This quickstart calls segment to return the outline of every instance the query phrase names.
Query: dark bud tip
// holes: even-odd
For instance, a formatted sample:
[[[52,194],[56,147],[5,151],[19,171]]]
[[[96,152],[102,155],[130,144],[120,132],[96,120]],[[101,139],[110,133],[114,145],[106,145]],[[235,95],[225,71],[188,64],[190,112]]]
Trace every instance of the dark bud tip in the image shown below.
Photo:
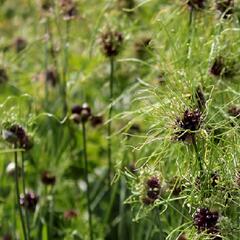
[[[56,181],[56,178],[52,173],[48,171],[44,171],[41,176],[41,180],[44,185],[55,185]]]

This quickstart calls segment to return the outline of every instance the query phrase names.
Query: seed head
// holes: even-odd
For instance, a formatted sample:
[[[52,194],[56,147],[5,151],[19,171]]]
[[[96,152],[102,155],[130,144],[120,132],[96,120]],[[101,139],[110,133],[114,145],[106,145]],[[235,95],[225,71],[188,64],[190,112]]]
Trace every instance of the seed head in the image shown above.
[[[37,193],[32,192],[28,192],[24,197],[24,195],[23,193],[20,197],[20,205],[25,208],[33,212],[34,212],[37,204],[39,200],[39,197],[35,194]]]
[[[123,42],[123,37],[122,33],[115,31],[107,30],[109,31],[103,32],[101,36],[101,40],[102,50],[105,56],[110,57],[114,57],[118,55],[122,46]]]
[[[234,11],[234,0],[216,0],[216,9],[220,12],[221,16],[225,19],[229,18],[233,13]]]
[[[210,72],[211,74],[217,77],[221,76],[223,72],[225,67],[224,60],[220,55],[219,57],[215,58],[215,59],[212,66],[211,65]]]
[[[217,224],[219,217],[219,216],[218,212],[213,212],[211,211],[207,208],[198,208],[195,213],[194,216],[194,224],[198,231],[200,232],[207,231],[207,233],[211,233],[211,234],[219,232],[218,231]]]
[[[143,203],[147,205],[152,203],[159,198],[160,190],[161,190],[161,186],[159,178],[155,176],[151,177],[146,181],[146,196],[144,196],[143,201]]]
[[[51,172],[47,171],[44,171],[41,176],[41,180],[44,185],[55,185],[56,181],[56,179],[55,174],[54,176]]]

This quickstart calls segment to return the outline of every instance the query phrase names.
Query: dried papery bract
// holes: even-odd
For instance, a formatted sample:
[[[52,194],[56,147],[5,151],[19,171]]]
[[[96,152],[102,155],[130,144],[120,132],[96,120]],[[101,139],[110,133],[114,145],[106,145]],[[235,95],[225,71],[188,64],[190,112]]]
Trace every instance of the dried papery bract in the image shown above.
[[[231,17],[234,12],[234,0],[216,0],[216,8],[220,13],[222,18],[223,17],[225,19],[229,18],[230,17]]]
[[[103,54],[108,57],[114,57],[118,55],[121,49],[123,42],[123,37],[122,33],[117,31],[107,30],[101,34],[101,43]]]

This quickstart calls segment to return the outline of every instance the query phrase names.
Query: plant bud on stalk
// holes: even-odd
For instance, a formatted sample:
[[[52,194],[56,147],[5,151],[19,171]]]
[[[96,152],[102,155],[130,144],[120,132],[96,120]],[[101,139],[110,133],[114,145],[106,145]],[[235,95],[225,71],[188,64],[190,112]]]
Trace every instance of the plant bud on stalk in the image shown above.
[[[91,108],[87,105],[89,104],[85,103],[82,105],[77,105],[73,106],[71,111],[72,113],[71,118],[75,123],[86,122],[89,120],[92,115],[91,114]]]
[[[147,180],[145,188],[146,188],[146,195],[142,200],[144,204],[148,205],[154,203],[159,197],[160,192],[161,188],[161,186],[159,178],[155,176],[151,177]]]
[[[107,30],[109,31],[103,32],[101,36],[101,40],[102,50],[105,56],[108,57],[113,57],[118,55],[122,46],[123,42],[123,37],[122,33],[115,31]]]
[[[48,171],[44,171],[41,176],[41,180],[44,185],[55,185],[56,181],[56,177],[51,173]]]
[[[39,198],[36,194],[36,193],[33,192],[29,192],[24,195],[23,193],[20,197],[20,205],[25,208],[33,212],[34,212],[37,204],[39,200]]]

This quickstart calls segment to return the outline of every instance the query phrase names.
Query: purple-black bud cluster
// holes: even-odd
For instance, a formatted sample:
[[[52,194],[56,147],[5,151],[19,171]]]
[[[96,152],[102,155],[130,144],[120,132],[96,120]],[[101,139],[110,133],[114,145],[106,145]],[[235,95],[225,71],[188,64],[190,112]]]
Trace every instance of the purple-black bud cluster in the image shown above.
[[[29,192],[24,195],[23,193],[20,197],[20,205],[25,208],[29,210],[30,211],[34,212],[36,207],[39,200],[39,198],[37,194],[33,192]]]

